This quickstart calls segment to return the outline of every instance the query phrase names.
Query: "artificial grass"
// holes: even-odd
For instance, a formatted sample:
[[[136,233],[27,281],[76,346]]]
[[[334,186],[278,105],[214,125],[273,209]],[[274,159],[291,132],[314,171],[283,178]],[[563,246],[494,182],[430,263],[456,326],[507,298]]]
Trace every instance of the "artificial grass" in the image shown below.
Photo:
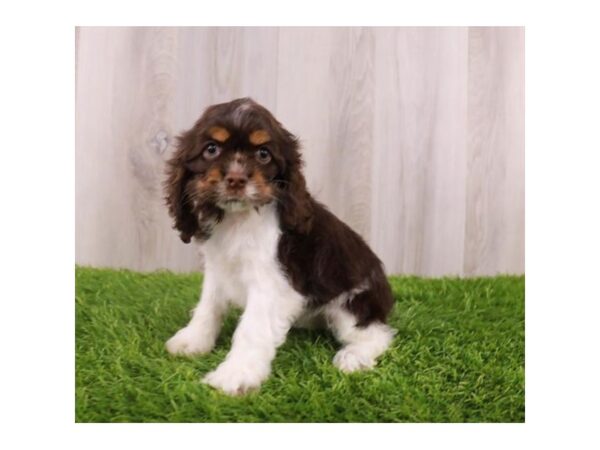
[[[173,357],[164,350],[164,342],[188,321],[190,309],[196,304],[201,284],[201,274],[184,275],[162,272],[143,274],[134,272],[76,267],[76,422],[524,422],[524,277],[506,276],[468,279],[444,278],[390,277],[396,303],[390,322],[399,332],[374,371],[342,374],[330,363],[339,346],[327,332],[292,330],[274,361],[272,374],[259,391],[243,397],[228,397],[199,382],[201,376],[216,367],[226,356],[239,313],[234,311],[228,316],[216,348],[208,355],[193,358]]]

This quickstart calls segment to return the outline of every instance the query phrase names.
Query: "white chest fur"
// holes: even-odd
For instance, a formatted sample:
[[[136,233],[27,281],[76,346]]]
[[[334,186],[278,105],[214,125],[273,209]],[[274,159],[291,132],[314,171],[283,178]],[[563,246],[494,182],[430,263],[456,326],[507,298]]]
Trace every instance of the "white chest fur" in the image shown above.
[[[266,295],[289,295],[292,289],[277,260],[277,247],[281,232],[274,205],[266,205],[257,210],[253,209],[226,213],[224,219],[215,228],[211,237],[201,247],[205,257],[205,272],[208,277],[212,277],[228,300],[239,306],[245,306],[249,292],[253,289],[262,291]],[[294,290],[294,296],[298,295]]]
[[[273,206],[268,205],[258,210],[227,212],[223,221],[216,226],[210,239],[201,246],[206,258],[205,276],[200,301],[188,326],[177,332],[165,345],[171,353],[191,355],[208,352],[214,347],[227,305],[231,302],[243,307],[244,311],[233,336],[231,349],[226,358],[216,369],[204,376],[203,381],[229,394],[239,394],[259,387],[269,374],[276,349],[283,343],[290,327],[299,320],[305,325],[317,317],[315,311],[307,310],[305,300],[289,283],[277,259],[277,247],[281,233],[276,212]],[[363,329],[355,328],[355,318],[340,305],[348,296],[356,293],[354,289],[326,305],[318,314],[323,314],[325,321],[333,330],[336,337],[345,345],[336,355],[334,363],[343,370],[350,371],[371,367],[375,364],[375,359],[391,342],[393,333],[385,324],[373,324]],[[359,291],[366,286],[358,286]]]

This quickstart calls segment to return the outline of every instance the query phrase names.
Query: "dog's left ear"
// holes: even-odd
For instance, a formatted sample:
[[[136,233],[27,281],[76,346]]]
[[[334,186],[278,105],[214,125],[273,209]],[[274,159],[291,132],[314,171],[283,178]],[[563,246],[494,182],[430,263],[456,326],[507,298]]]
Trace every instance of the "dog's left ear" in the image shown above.
[[[280,190],[280,198],[279,207],[281,223],[284,228],[301,234],[306,234],[312,229],[313,215],[313,201],[307,190],[305,178],[302,171],[303,163],[299,150],[299,146],[297,138],[283,129],[285,145],[283,150],[285,162],[285,170],[281,177]]]

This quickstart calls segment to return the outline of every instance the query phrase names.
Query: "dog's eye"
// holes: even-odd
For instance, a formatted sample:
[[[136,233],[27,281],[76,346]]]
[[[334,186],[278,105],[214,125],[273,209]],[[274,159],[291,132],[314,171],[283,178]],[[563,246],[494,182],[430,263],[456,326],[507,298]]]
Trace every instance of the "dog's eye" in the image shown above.
[[[256,152],[256,158],[259,162],[263,164],[267,164],[271,159],[271,154],[269,150],[265,147],[260,147]]]
[[[203,152],[203,155],[205,159],[210,160],[214,159],[219,155],[221,151],[219,147],[215,144],[213,143],[209,143],[205,148]]]

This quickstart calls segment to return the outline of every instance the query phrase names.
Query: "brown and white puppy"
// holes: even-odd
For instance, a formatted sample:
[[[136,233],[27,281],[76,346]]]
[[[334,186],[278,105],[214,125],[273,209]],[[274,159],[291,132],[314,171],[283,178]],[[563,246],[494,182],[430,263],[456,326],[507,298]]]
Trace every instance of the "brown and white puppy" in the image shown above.
[[[283,343],[291,326],[327,326],[343,345],[332,362],[345,372],[374,367],[377,357],[390,345],[394,331],[384,323],[393,303],[391,292],[380,261],[360,236],[315,200],[307,191],[297,139],[280,124],[267,109],[247,97],[209,107],[192,128],[179,137],[177,150],[168,164],[167,203],[182,240],[187,243],[193,239],[199,243],[205,256],[205,275],[200,301],[189,324],[174,335],[165,345],[172,354],[194,355],[211,351],[218,336],[223,316],[230,304],[245,309],[233,337],[232,347],[224,362],[203,378],[204,382],[229,394],[239,394],[258,387],[269,375],[276,348]]]

